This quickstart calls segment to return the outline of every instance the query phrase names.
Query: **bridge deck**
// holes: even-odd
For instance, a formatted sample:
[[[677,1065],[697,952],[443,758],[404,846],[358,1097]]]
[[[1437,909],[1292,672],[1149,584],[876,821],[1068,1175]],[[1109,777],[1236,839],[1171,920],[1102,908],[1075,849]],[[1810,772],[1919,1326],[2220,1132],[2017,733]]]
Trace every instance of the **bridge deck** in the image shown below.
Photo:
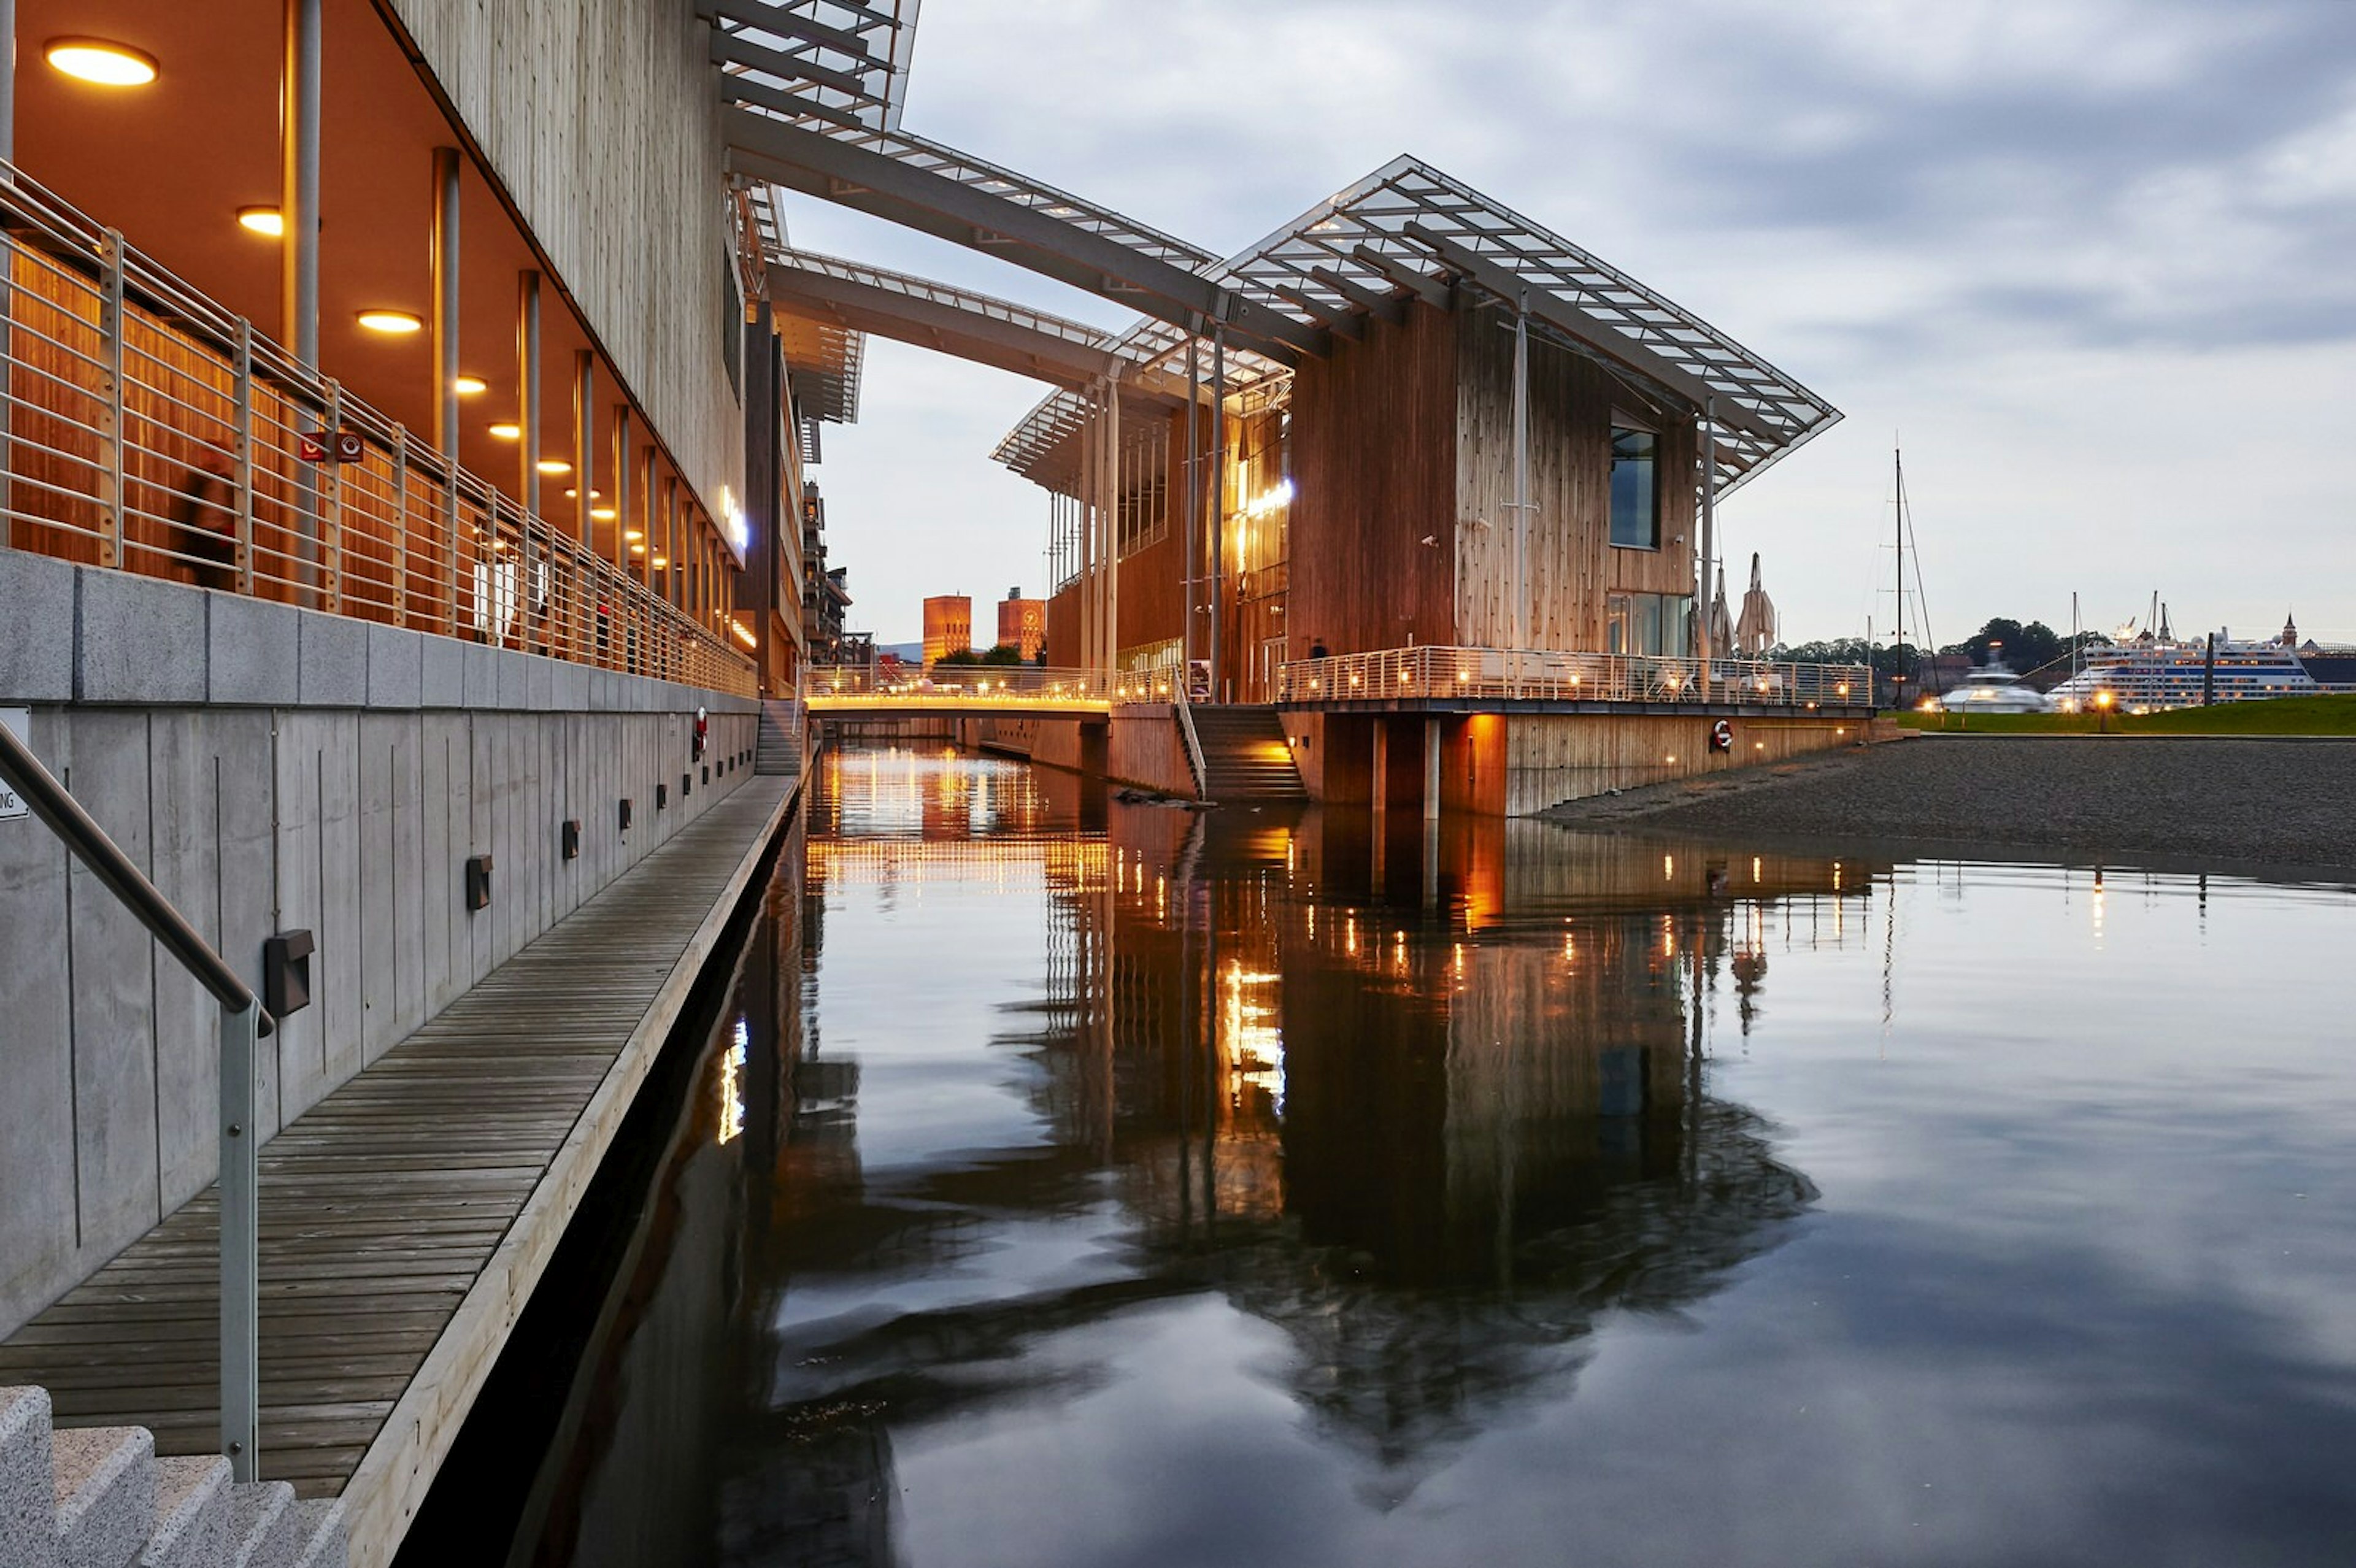
[[[737,901],[788,808],[798,779],[754,775],[657,851],[278,1135],[261,1151],[261,1472],[307,1495],[346,1497],[356,1564],[384,1562],[431,1479]],[[0,1383],[38,1382],[49,1388],[61,1425],[147,1425],[166,1455],[218,1452],[217,1190],[209,1188],[0,1346]]]

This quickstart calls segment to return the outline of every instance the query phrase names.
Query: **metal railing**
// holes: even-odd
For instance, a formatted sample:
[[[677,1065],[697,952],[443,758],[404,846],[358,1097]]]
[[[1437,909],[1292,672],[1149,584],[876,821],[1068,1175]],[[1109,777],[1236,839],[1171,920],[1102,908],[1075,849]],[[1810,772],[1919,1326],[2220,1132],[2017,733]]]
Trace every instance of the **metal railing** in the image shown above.
[[[6,724],[0,724],[0,776],[216,1000],[220,1008],[217,1115],[220,1173],[220,1323],[221,1440],[236,1481],[252,1482],[258,1467],[258,1133],[256,1129],[258,1041],[274,1032],[275,1023],[249,987],[91,818]]]
[[[1013,709],[1045,708],[1107,709],[1115,703],[1170,701],[1178,682],[1175,668],[1113,672],[1016,666],[934,666],[928,672],[909,668],[811,668],[805,674],[803,694],[813,712],[854,706],[864,709],[965,707]]]
[[[1866,667],[1719,658],[1700,659],[1601,654],[1487,649],[1431,645],[1284,664],[1278,672],[1279,702],[1490,699],[1656,704],[1716,704],[1797,708],[1861,708],[1869,705],[1871,689]]]
[[[716,627],[679,608],[652,585],[653,539],[637,574],[559,530],[279,347],[20,174],[0,170],[0,545],[741,695],[755,690],[754,666]],[[339,464],[305,461],[302,437],[324,430],[359,437],[359,456]]]

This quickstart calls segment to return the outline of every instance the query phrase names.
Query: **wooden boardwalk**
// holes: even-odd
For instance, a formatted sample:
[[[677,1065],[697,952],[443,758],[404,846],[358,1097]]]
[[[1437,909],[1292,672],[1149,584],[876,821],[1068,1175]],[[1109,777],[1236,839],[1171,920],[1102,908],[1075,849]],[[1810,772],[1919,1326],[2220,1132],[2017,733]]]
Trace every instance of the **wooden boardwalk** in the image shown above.
[[[310,1496],[345,1496],[356,1565],[388,1561],[789,804],[796,779],[754,775],[646,859],[274,1137],[261,1150],[261,1471]],[[218,1452],[217,1200],[209,1188],[0,1346],[0,1381],[48,1387],[61,1425],[135,1424],[153,1428],[161,1454]]]

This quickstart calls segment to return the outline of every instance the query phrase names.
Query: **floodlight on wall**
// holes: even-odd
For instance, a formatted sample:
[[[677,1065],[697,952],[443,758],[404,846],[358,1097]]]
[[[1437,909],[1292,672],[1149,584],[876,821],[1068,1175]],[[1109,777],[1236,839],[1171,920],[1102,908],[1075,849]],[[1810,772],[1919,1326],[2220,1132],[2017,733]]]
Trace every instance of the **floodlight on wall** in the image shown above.
[[[465,861],[466,907],[471,912],[482,910],[489,905],[491,899],[491,882],[493,858],[487,854],[471,856]]]
[[[284,225],[282,211],[276,206],[253,205],[238,208],[235,217],[241,227],[257,235],[275,239],[284,238]]]
[[[632,827],[634,801],[628,797],[621,797],[618,804],[618,824],[620,831],[626,832]]]
[[[566,819],[561,825],[561,855],[563,859],[570,860],[579,859],[582,824],[578,819]]]
[[[263,953],[264,964],[263,1006],[273,1018],[282,1020],[308,1005],[310,998],[310,960],[316,948],[312,933],[305,928],[279,933],[265,939]]]
[[[50,39],[44,47],[44,59],[60,73],[86,82],[107,87],[144,86],[155,81],[159,72],[156,60],[143,51],[111,40],[70,37]]]
[[[680,795],[683,801],[691,795],[692,784],[692,775],[689,773],[682,773],[680,781]]]
[[[408,336],[421,331],[424,324],[414,313],[387,308],[372,308],[358,312],[356,318],[359,325],[373,332],[393,336]]]
[[[656,788],[656,808],[659,811],[667,808],[668,792],[667,785],[663,784],[657,784]]]

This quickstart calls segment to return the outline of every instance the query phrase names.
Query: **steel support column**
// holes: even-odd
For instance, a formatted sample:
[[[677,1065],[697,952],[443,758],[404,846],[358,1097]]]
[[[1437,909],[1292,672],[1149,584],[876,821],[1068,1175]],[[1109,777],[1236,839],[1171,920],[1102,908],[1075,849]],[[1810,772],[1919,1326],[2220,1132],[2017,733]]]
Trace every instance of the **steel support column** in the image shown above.
[[[455,465],[459,443],[460,284],[460,155],[456,148],[438,147],[434,150],[434,208],[432,231],[433,357],[438,381],[434,401],[434,445]]]
[[[535,271],[527,270],[519,273],[517,347],[519,383],[519,496],[527,513],[536,520],[540,513],[540,477],[538,464],[541,437],[541,275]]]
[[[316,369],[318,363],[318,266],[321,108],[321,0],[285,0],[282,91],[282,338],[302,366]]]
[[[594,553],[593,485],[595,465],[594,419],[595,356],[592,350],[582,349],[575,352],[573,382],[572,457],[576,537],[585,553]]]
[[[1223,324],[1215,324],[1213,333],[1213,423],[1209,485],[1210,508],[1209,656],[1211,668],[1211,701],[1225,701],[1226,690],[1222,660],[1221,630],[1224,587],[1225,461],[1225,336]]]

